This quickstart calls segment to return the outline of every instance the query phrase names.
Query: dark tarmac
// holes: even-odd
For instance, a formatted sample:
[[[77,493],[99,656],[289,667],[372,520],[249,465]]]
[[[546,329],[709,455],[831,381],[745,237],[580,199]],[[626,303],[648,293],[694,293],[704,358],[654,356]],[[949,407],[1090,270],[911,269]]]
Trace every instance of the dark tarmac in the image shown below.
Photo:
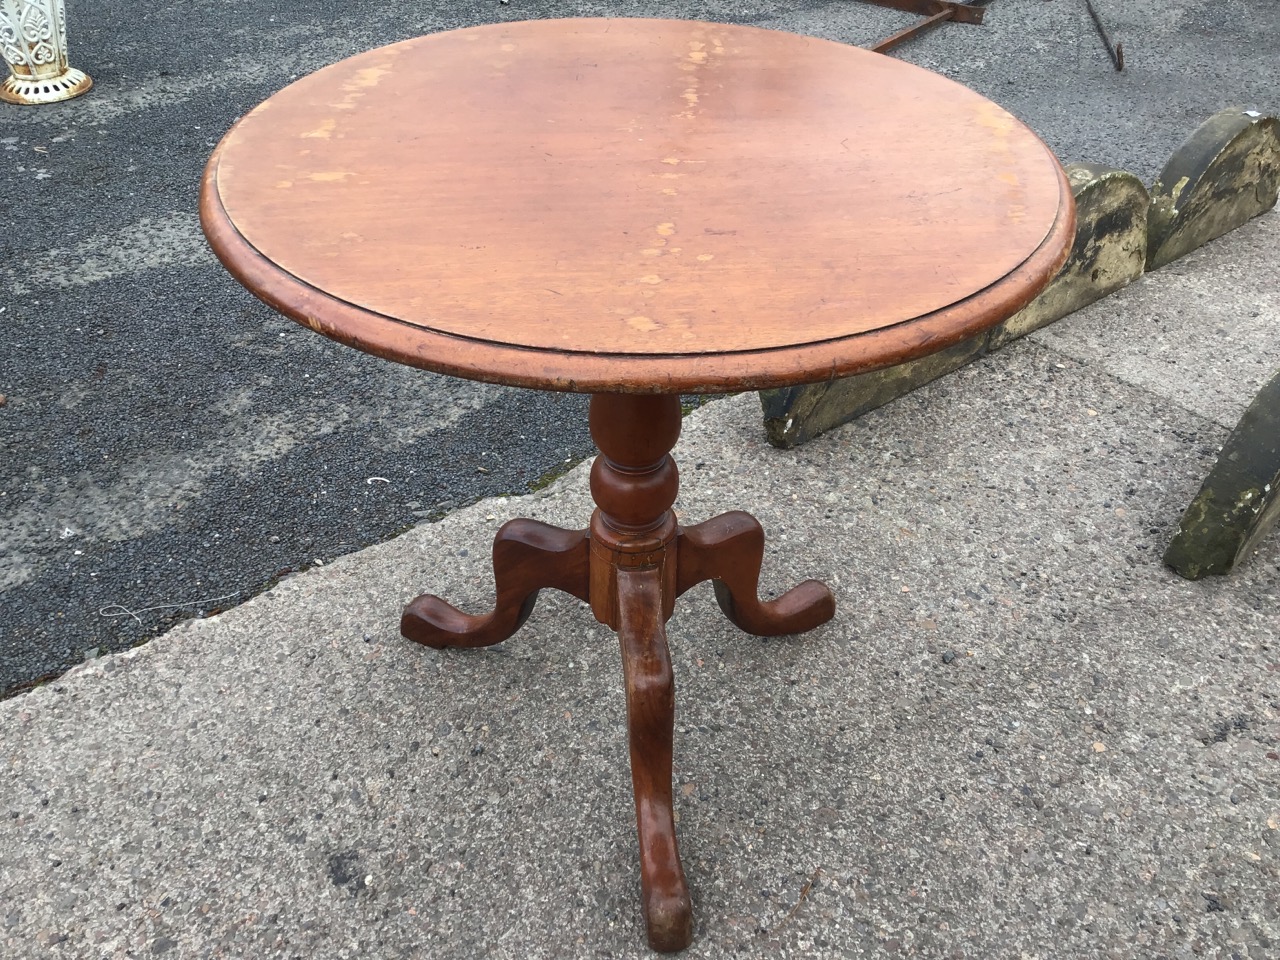
[[[665,16],[749,23],[867,45],[912,21],[912,16],[848,1],[785,4],[739,3],[192,3],[139,12],[136,4],[69,3],[71,61],[94,77],[95,89],[77,101],[32,109],[0,105],[0,394],[0,663],[0,692],[21,689],[90,657],[135,646],[181,620],[234,606],[285,576],[387,538],[481,497],[526,491],[592,452],[584,421],[585,398],[484,386],[395,367],[324,340],[276,316],[236,285],[204,248],[195,212],[198,179],[210,149],[239,115],[297,76],[361,50],[421,33],[492,21],[574,15]],[[1127,72],[1115,74],[1082,4],[1059,0],[995,0],[982,27],[944,25],[894,54],[968,83],[1026,120],[1062,158],[1125,166],[1150,181],[1179,142],[1201,121],[1228,103],[1280,111],[1280,7],[1266,0],[1095,3],[1127,54]],[[969,176],[938,156],[920,162],[928,175]]]

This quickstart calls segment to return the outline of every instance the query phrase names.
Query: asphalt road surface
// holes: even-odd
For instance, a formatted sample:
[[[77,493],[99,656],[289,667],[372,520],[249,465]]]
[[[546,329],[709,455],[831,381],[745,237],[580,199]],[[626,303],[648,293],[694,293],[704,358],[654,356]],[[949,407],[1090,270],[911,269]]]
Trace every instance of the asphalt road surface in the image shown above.
[[[480,497],[524,491],[593,451],[585,426],[585,398],[480,385],[398,367],[337,345],[276,316],[239,287],[208,254],[199,232],[195,202],[201,169],[212,147],[237,117],[292,79],[359,51],[426,32],[504,20],[583,15],[668,16],[747,23],[868,45],[916,18],[849,0],[806,3],[464,3],[200,2],[146,5],[69,0],[71,61],[95,77],[95,90],[77,101],[32,109],[0,105],[0,438],[0,693],[17,690],[94,655],[124,649],[162,633],[176,621],[234,605],[289,573],[380,540]],[[1025,119],[1063,159],[1124,165],[1149,181],[1195,125],[1228,104],[1280,112],[1280,6],[1269,0],[1096,0],[1095,6],[1126,52],[1127,70],[1115,73],[1080,0],[994,0],[984,27],[944,25],[895,54],[971,85]],[[921,176],[981,176],[950,167],[946,157],[921,157]]]

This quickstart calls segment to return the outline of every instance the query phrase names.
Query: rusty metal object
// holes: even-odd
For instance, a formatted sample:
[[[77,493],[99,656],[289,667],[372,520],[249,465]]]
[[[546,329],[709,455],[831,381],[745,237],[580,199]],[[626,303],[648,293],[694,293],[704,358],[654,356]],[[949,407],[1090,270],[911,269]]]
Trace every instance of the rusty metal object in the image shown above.
[[[64,0],[9,0],[0,4],[0,54],[8,65],[12,75],[0,83],[0,100],[17,104],[35,104],[62,101],[81,95],[92,86],[92,80],[81,71],[70,67],[67,56],[67,36]]]
[[[942,11],[911,26],[879,42],[870,48],[874,52],[885,53],[904,42],[946,20],[952,19],[951,11]]]
[[[1113,43],[1091,1],[1085,0],[1085,5],[1099,35],[1117,72],[1124,71],[1124,60],[1123,45],[1119,43]]]
[[[942,13],[947,13],[949,18],[961,23],[981,24],[985,13],[985,7],[989,1],[978,3],[964,3],[953,0],[859,0],[862,2],[917,14],[931,19]]]
[[[976,25],[982,23],[986,5],[991,0],[975,0],[971,3],[952,2],[952,0],[860,0],[863,2],[922,15],[924,19],[903,30],[896,33],[872,46],[871,51],[884,53],[945,21]]]

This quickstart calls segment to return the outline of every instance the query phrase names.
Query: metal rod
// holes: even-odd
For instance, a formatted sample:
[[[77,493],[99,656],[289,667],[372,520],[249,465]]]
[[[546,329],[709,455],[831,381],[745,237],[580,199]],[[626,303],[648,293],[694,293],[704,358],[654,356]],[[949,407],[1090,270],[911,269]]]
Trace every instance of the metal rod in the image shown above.
[[[953,12],[949,9],[945,9],[881,41],[870,48],[874,52],[884,53],[939,23],[953,18]]]
[[[1124,63],[1123,48],[1122,44],[1113,44],[1099,16],[1093,6],[1091,0],[1085,0],[1086,7],[1099,35],[1103,42],[1117,72],[1123,71]]]
[[[989,0],[971,3],[957,2],[953,0],[861,0],[861,2],[918,14],[930,18],[948,9],[956,22],[975,24],[981,24],[985,13],[985,7]]]

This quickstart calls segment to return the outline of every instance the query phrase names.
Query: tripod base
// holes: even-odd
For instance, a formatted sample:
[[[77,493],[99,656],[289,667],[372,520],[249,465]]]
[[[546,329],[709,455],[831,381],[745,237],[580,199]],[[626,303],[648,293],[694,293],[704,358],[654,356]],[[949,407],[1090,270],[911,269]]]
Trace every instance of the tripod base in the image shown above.
[[[568,531],[529,519],[512,519],[499,530],[492,551],[498,603],[487,615],[467,615],[435,596],[418,596],[403,612],[400,631],[406,638],[434,648],[487,646],[506,640],[527,620],[541,588],[557,588],[590,603],[596,618],[618,632],[626,692],[629,742],[639,844],[642,902],[650,946],[665,953],[684,949],[692,940],[692,905],[676,842],[672,800],[674,685],[665,629],[677,597],[698,583],[711,579],[720,608],[737,627],[758,636],[803,633],[834,616],[834,597],[823,584],[809,579],[772,601],[762,602],[757,593],[765,540],[761,525],[745,511],[729,512],[694,526],[679,528],[670,509],[679,482],[669,453],[679,432],[679,398],[598,394],[591,399],[591,431],[602,452],[592,469],[592,491],[598,507],[588,530]]]

